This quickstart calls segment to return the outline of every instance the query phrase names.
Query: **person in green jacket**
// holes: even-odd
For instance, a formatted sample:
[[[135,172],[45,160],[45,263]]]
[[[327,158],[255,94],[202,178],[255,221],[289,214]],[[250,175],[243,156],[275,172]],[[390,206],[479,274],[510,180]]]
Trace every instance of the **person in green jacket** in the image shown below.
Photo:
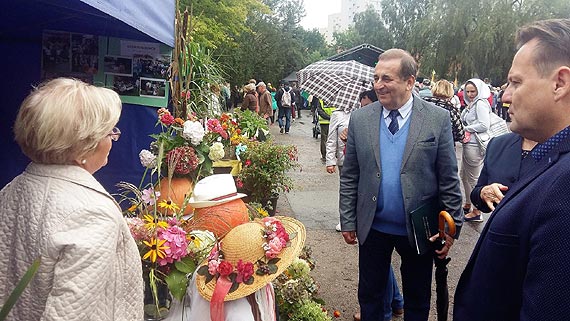
[[[324,163],[326,159],[326,142],[328,138],[330,119],[330,117],[333,111],[336,110],[336,107],[325,106],[322,100],[320,100],[318,105],[316,111],[319,117],[318,120],[320,126],[321,132],[320,147],[321,159]]]

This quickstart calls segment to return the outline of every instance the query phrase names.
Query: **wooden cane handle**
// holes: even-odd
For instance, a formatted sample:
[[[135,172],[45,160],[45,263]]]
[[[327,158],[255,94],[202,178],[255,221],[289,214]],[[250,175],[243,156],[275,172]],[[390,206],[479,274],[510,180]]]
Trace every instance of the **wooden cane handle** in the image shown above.
[[[450,214],[446,211],[441,211],[439,214],[439,224],[438,228],[439,232],[439,237],[443,239],[445,239],[445,225],[446,221],[449,229],[448,234],[452,237],[454,237],[456,232],[456,227],[453,219]]]

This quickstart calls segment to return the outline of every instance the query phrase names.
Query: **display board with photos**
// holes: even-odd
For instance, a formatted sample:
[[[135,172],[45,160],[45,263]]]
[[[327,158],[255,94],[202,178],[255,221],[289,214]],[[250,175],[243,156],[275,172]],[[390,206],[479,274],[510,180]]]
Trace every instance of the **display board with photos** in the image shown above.
[[[42,37],[42,67],[41,76],[42,80],[60,77],[72,77],[80,79],[88,83],[114,89],[120,95],[122,102],[127,103],[158,107],[166,107],[168,102],[169,90],[167,78],[171,60],[171,48],[160,43],[145,42],[69,32],[45,30]]]

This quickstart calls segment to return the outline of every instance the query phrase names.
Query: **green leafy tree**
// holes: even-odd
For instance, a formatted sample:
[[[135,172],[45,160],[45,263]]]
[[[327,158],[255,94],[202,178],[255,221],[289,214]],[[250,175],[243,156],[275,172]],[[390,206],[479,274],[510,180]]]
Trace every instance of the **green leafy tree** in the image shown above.
[[[219,47],[215,52],[220,56],[220,60],[227,62],[228,68],[227,73],[234,84],[242,84],[253,78],[276,84],[283,78],[292,72],[300,69],[310,63],[331,56],[331,49],[326,43],[323,36],[315,30],[306,31],[298,25],[300,20],[304,15],[302,1],[296,0],[277,1],[267,0],[262,4],[271,10],[257,9],[250,10],[246,20],[247,30],[235,37],[238,47]]]
[[[458,79],[463,81],[471,77],[490,77],[496,85],[504,82],[515,51],[513,39],[517,28],[529,22],[549,18],[569,16],[570,7],[565,0],[546,1],[542,0],[484,0],[477,2],[465,0],[450,1],[446,0],[395,0],[382,2],[383,16],[389,31],[394,36],[395,46],[410,51],[420,63],[420,76],[431,76],[431,71],[435,70],[437,78]]]
[[[198,1],[186,0],[178,0],[180,11],[191,7],[193,12],[194,20],[193,41],[197,42],[206,48],[215,49],[223,45],[232,47],[239,46],[236,42],[236,37],[242,33],[249,30],[246,24],[246,19],[251,11],[269,12],[269,8],[259,0],[202,0]]]

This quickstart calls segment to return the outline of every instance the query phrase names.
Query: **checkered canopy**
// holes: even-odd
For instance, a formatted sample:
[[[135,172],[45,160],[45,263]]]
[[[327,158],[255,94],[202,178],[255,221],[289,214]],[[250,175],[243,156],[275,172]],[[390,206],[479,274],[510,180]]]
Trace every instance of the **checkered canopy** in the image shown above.
[[[297,72],[300,88],[321,99],[328,105],[343,109],[347,112],[359,106],[358,96],[363,91],[372,89],[372,83],[374,72],[373,68],[352,60],[353,61],[322,61],[316,62]]]

